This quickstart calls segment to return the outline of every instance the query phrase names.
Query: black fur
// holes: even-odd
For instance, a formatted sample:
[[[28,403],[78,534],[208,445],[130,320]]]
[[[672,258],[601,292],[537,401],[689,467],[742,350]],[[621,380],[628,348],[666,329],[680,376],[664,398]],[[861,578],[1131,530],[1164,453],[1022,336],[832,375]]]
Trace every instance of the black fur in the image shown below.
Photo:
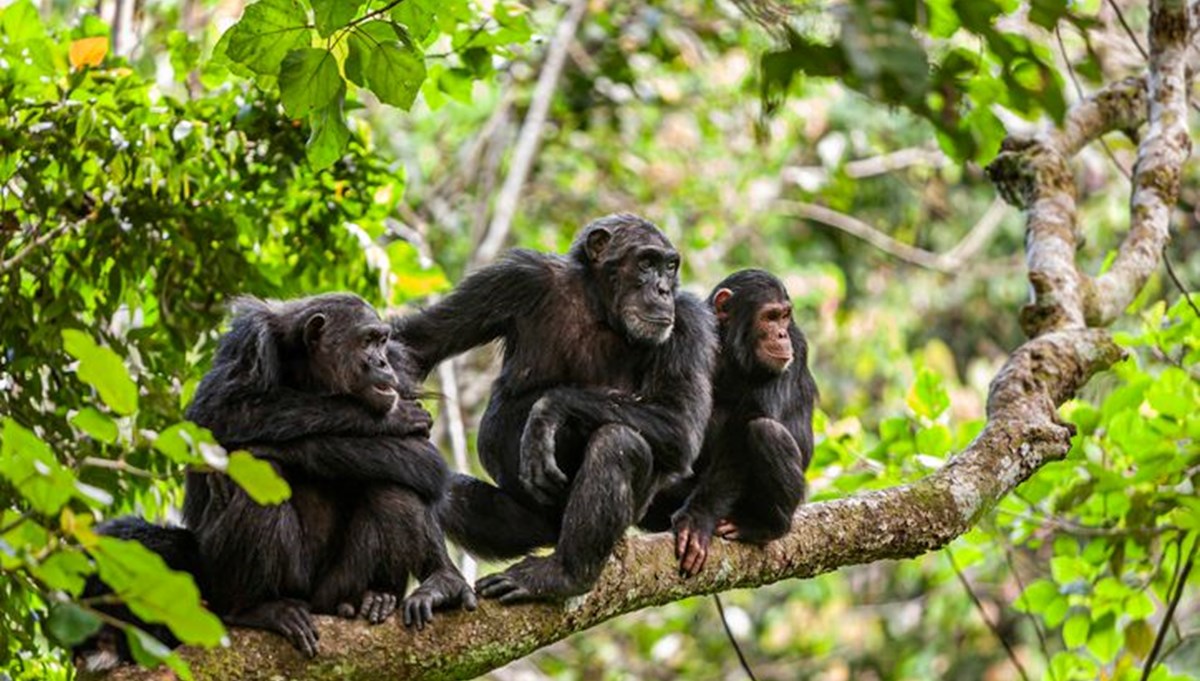
[[[277,506],[260,506],[221,473],[193,471],[187,475],[184,520],[196,535],[200,552],[213,579],[209,595],[211,608],[232,624],[262,628],[283,634],[308,656],[317,653],[317,636],[309,611],[382,621],[396,608],[411,574],[422,584],[402,602],[406,624],[424,627],[436,607],[460,605],[474,608],[474,595],[446,554],[442,533],[432,509],[444,496],[449,471],[428,437],[430,418],[417,402],[412,362],[401,345],[388,340],[389,329],[363,300],[347,294],[329,294],[280,303],[245,300],[237,308],[231,331],[222,339],[212,368],[199,387],[187,417],[211,430],[225,448],[243,448],[271,464],[292,486],[292,498]]]
[[[496,485],[464,476],[455,477],[441,518],[449,536],[475,554],[489,557],[520,556],[541,545],[557,543],[554,556],[529,558],[505,572],[480,580],[481,595],[508,601],[558,599],[588,591],[617,541],[641,514],[656,489],[689,473],[699,451],[711,406],[710,380],[717,346],[712,315],[698,299],[677,291],[678,252],[652,223],[623,213],[586,225],[565,257],[515,249],[501,261],[471,274],[447,298],[416,315],[393,320],[394,334],[409,350],[423,373],[444,359],[499,338],[504,343],[504,361],[478,432],[479,456]]]
[[[794,320],[787,323],[793,360],[781,374],[765,369],[756,358],[755,318],[765,303],[790,303],[786,289],[776,277],[762,270],[743,270],[729,276],[716,287],[708,299],[711,306],[718,291],[726,288],[733,293],[719,322],[721,347],[713,384],[713,411],[694,477],[661,492],[641,524],[648,529],[663,530],[673,526],[677,539],[677,551],[683,573],[695,574],[703,565],[712,535],[724,524],[726,537],[759,544],[782,536],[790,529],[792,516],[806,494],[805,473],[813,454],[812,416],[818,389],[807,366],[807,342]]]

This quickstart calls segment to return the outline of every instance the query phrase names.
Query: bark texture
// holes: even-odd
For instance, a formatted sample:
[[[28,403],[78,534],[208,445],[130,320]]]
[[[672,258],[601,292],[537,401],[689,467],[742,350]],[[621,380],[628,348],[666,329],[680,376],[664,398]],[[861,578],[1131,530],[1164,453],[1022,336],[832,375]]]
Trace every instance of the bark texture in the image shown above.
[[[678,577],[668,535],[633,536],[619,546],[593,592],[560,605],[533,605],[505,608],[485,601],[477,612],[441,615],[425,633],[411,633],[394,621],[378,626],[320,618],[322,655],[308,662],[279,637],[237,629],[227,649],[182,651],[198,679],[457,679],[473,677],[617,615],[695,595],[813,576],[848,565],[915,556],[940,548],[972,527],[996,502],[1050,460],[1062,457],[1069,448],[1070,428],[1058,420],[1057,407],[1122,355],[1103,327],[1120,315],[1158,267],[1182,166],[1191,148],[1186,126],[1189,8],[1180,0],[1156,0],[1152,3],[1151,62],[1147,75],[1115,83],[1073,107],[1063,125],[1031,139],[1010,139],[988,171],[1002,196],[1027,212],[1026,254],[1033,301],[1020,313],[1029,341],[1014,351],[989,388],[987,425],[980,435],[942,469],[912,484],[801,507],[790,535],[763,548],[717,541],[704,572],[687,580]],[[1074,258],[1079,234],[1075,211],[1075,186],[1068,160],[1084,146],[1110,130],[1135,130],[1146,121],[1132,187],[1130,229],[1110,270],[1095,278],[1080,271]],[[164,673],[124,668],[110,677],[118,679],[170,678]]]

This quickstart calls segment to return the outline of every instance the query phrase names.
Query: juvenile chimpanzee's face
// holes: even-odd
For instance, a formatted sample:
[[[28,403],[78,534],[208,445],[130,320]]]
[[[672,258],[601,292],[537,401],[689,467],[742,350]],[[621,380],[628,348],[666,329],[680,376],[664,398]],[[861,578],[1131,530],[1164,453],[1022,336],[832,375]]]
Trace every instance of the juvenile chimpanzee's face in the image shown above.
[[[789,332],[792,319],[792,307],[789,301],[767,301],[758,307],[754,319],[755,354],[758,362],[763,368],[780,375],[788,369],[794,358],[793,347]]]
[[[365,303],[356,309],[348,309],[343,306],[315,313],[306,322],[305,333],[313,374],[333,393],[356,396],[372,409],[385,413],[391,410],[399,397],[399,382],[388,359],[388,346],[390,327],[379,319],[376,313]]]

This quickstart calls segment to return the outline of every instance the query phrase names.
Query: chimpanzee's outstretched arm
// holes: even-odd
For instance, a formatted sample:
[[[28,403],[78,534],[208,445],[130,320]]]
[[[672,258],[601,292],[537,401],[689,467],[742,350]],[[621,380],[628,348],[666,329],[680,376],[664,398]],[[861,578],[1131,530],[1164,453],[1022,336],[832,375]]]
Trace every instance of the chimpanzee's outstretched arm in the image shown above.
[[[526,313],[538,305],[552,285],[553,273],[550,257],[533,251],[512,250],[500,261],[482,268],[466,277],[451,293],[435,304],[413,315],[391,318],[393,337],[409,349],[416,363],[421,379],[441,361],[501,337],[508,331],[511,320]]]
[[[449,474],[448,467],[435,446],[425,437],[376,437],[329,436],[297,440],[266,446],[253,446],[249,449],[255,456],[278,463],[288,474],[323,480],[394,484],[410,489],[426,503],[435,503],[444,496]]]
[[[199,425],[209,428],[219,443],[228,448],[254,443],[274,443],[325,435],[395,436],[428,435],[432,417],[413,400],[398,400],[396,407],[385,416],[371,411],[358,399],[341,395],[318,395],[282,387],[263,393],[209,392],[198,394],[187,413],[188,418]]]

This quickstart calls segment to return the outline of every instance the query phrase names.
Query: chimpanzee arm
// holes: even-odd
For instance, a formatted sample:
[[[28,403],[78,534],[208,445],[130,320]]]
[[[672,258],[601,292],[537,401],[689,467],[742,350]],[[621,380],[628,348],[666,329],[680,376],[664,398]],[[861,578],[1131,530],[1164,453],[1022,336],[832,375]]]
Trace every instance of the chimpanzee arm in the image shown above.
[[[382,415],[372,411],[356,398],[340,395],[319,395],[286,388],[278,388],[270,391],[257,393],[213,392],[198,393],[187,414],[189,419],[211,430],[217,441],[227,448],[253,443],[274,443],[327,435],[385,436],[401,437],[427,435],[432,422],[429,414],[414,400],[399,400],[391,412]]]
[[[297,440],[266,446],[252,446],[249,451],[257,457],[273,461],[284,467],[288,474],[319,479],[369,483],[391,483],[407,487],[429,504],[440,500],[445,492],[449,474],[447,466],[435,446],[425,437],[374,437],[329,436]]]
[[[725,439],[724,444],[715,446],[705,454],[711,458],[711,463],[698,475],[696,486],[683,505],[672,515],[672,529],[675,536],[675,551],[682,575],[696,575],[706,562],[708,550],[719,522],[728,518],[740,496],[745,492],[749,478],[744,466],[739,464]]]
[[[551,257],[528,250],[512,250],[500,261],[482,268],[466,277],[450,294],[435,304],[415,314],[390,319],[394,337],[410,350],[422,378],[441,361],[506,335],[512,319],[525,314],[541,303],[542,298],[552,285],[553,274]]]

